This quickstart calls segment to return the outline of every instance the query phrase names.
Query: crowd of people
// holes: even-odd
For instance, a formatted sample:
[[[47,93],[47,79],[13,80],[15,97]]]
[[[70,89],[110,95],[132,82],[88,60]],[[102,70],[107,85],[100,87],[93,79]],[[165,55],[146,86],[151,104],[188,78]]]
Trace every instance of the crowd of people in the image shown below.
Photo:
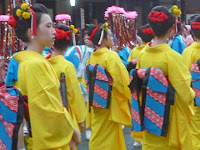
[[[75,44],[76,34],[77,30],[73,25],[69,26],[63,23],[54,25],[49,15],[46,7],[42,4],[36,3],[30,7],[24,3],[15,8],[8,24],[15,29],[16,37],[20,39],[24,44],[25,50],[15,53],[12,57],[9,64],[4,82],[8,86],[14,86],[19,89],[24,98],[25,106],[25,112],[23,122],[20,126],[18,134],[18,150],[38,150],[42,149],[55,150],[76,150],[81,141],[81,132],[86,131],[86,137],[89,141],[89,150],[126,150],[126,146],[123,134],[123,126],[132,127],[131,135],[134,139],[133,146],[138,147],[142,146],[142,150],[196,150],[200,149],[200,131],[199,127],[200,123],[199,95],[200,85],[199,79],[200,75],[200,66],[198,50],[200,47],[200,16],[196,16],[190,20],[190,24],[187,25],[177,19],[177,17],[164,6],[156,6],[149,12],[148,19],[148,23],[142,26],[137,29],[135,44],[133,49],[128,48],[123,50],[117,47],[115,34],[113,35],[109,22],[100,25],[90,24],[86,29],[84,36],[85,45],[81,45]],[[0,140],[0,147],[5,144],[2,138]],[[24,127],[27,131],[24,134]],[[172,6],[176,9],[177,6]]]

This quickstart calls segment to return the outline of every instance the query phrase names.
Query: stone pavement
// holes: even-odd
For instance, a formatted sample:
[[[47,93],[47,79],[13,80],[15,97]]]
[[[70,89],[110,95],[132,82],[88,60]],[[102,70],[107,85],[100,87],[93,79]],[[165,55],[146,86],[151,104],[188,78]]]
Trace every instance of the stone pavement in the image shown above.
[[[130,135],[131,132],[131,128],[129,127],[125,127],[123,131],[124,131],[124,135],[127,148],[127,150],[142,150],[142,149],[141,147],[137,148],[133,147],[133,141],[134,141],[132,137]],[[88,142],[85,138],[85,132],[83,132],[82,135],[82,143],[78,148],[78,150],[88,150]]]

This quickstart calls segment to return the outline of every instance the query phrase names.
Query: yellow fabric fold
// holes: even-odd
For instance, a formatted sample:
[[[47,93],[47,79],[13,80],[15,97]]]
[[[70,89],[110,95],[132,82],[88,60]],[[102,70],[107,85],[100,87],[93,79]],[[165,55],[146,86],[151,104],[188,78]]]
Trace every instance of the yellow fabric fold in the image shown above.
[[[131,118],[129,106],[129,102],[131,98],[131,93],[128,87],[129,83],[129,76],[127,71],[121,60],[116,52],[108,50],[107,48],[102,48],[92,53],[88,61],[88,64],[98,64],[104,67],[106,71],[110,74],[113,80],[110,108],[109,109],[105,109],[92,107],[91,110],[91,127],[92,129],[91,138],[89,142],[89,150],[126,150],[125,142],[123,136],[121,124],[127,125],[127,126],[131,125]]]
[[[200,148],[200,127],[199,129],[200,123],[200,109],[197,105],[197,107],[194,106],[194,102],[191,106],[193,109],[195,113],[195,115],[191,117],[190,127],[192,140],[193,148],[193,150],[199,150]],[[192,64],[193,64],[200,59],[200,44],[196,42],[193,43],[193,44],[188,47],[184,50],[182,55],[184,59],[186,67],[190,72],[191,68]]]
[[[85,105],[81,91],[80,86],[79,88],[78,80],[76,76],[76,71],[74,65],[70,62],[65,59],[64,56],[60,55],[53,57],[48,59],[49,63],[50,62],[54,69],[57,75],[59,80],[60,80],[60,76],[63,71],[65,73],[67,93],[69,109],[69,112],[72,117],[75,127],[76,128],[79,130],[80,130],[78,123],[81,123],[85,121],[86,112]]]
[[[99,50],[94,52],[93,52],[88,61],[88,64],[99,64],[104,67],[105,67],[106,71],[110,74],[113,80],[112,90],[111,97],[110,112],[109,119],[118,123],[120,123],[128,126],[131,125],[131,118],[130,111],[128,103],[131,102],[131,93],[129,87],[128,89],[129,81],[129,76],[127,71],[125,67],[121,61],[117,53],[113,51],[111,51],[106,48],[103,48]]]
[[[152,47],[151,48],[148,43],[145,47],[140,54],[138,63],[136,68],[144,68],[155,67],[159,68],[164,71],[165,76],[168,76],[169,81],[175,90],[175,97],[174,104],[171,108],[170,116],[168,133],[167,137],[163,137],[155,135],[145,132],[144,135],[144,145],[143,150],[156,150],[162,148],[169,150],[174,150],[178,149],[187,150],[192,149],[191,137],[189,129],[189,122],[191,117],[194,113],[190,106],[193,101],[194,93],[190,86],[191,78],[190,72],[185,67],[183,59],[181,55],[174,51],[166,44],[162,44]]]
[[[92,118],[92,124],[91,129],[92,132],[91,137],[89,143],[89,150],[126,150],[126,147],[124,138],[123,134],[122,125],[112,121],[108,119],[109,115],[109,110],[105,109],[97,108],[93,107],[91,108]]]
[[[137,46],[132,50],[130,55],[128,59],[128,61],[130,61],[134,59],[138,59],[139,57],[139,55],[142,50],[145,46],[146,45],[142,46]]]
[[[184,59],[185,63],[186,66],[189,71],[190,71],[190,69],[193,63],[194,63],[200,59],[200,43],[194,42],[193,44],[188,47],[184,50],[182,55]]]
[[[73,132],[73,128],[72,121],[71,117],[64,107],[63,108],[59,93],[59,83],[55,72],[49,62],[42,57],[39,53],[32,51],[23,51],[14,55],[13,57],[19,64],[18,77],[18,81],[20,89],[23,95],[28,95],[28,100],[30,119],[32,131],[33,141],[33,150],[39,150],[44,149],[53,150],[57,149],[62,150],[66,150],[72,137]]]
[[[138,59],[139,57],[139,55],[144,47],[145,47],[145,45],[143,46],[137,46],[132,50],[130,55],[128,59],[128,61],[130,61],[134,59]],[[143,139],[143,131],[139,132],[132,131],[131,134],[132,137],[134,137],[134,140],[137,141],[141,141],[142,143]]]

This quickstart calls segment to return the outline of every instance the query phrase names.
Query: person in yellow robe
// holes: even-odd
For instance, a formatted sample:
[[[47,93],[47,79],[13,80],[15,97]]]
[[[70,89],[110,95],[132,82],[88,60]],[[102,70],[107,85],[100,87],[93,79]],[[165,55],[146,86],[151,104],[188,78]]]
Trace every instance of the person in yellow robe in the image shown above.
[[[86,88],[84,73],[84,69],[87,64],[88,59],[90,56],[93,50],[92,46],[91,45],[93,45],[91,41],[89,43],[89,40],[85,40],[87,37],[87,35],[85,35],[84,38],[85,42],[90,45],[82,45],[69,46],[64,54],[65,59],[71,62],[75,67],[76,71],[76,75],[78,79],[81,90],[86,106],[87,107],[88,97],[87,86]],[[90,129],[91,115],[87,110],[86,115],[86,139],[89,140],[90,138],[91,133]],[[90,46],[92,47],[89,47]]]
[[[134,59],[138,59],[139,57],[139,55],[142,50],[148,42],[149,42],[153,39],[154,35],[153,30],[151,29],[149,24],[147,24],[139,28],[137,35],[141,38],[141,45],[136,46],[131,52],[130,57],[129,55],[128,61],[130,61]],[[143,132],[136,132],[132,131],[131,134],[132,137],[134,137],[134,142],[133,146],[138,147],[139,147],[143,144],[141,143],[143,140]]]
[[[184,50],[182,55],[185,61],[186,66],[189,71],[191,70],[191,68],[192,64],[193,64],[200,59],[200,16],[199,16],[195,18],[192,24],[192,30],[195,40],[196,41]],[[197,105],[195,108],[194,104],[192,105],[196,115],[192,116],[190,125],[192,141],[193,146],[193,150],[199,150],[200,148],[200,127],[199,129],[200,121],[200,109]]]
[[[89,143],[89,150],[126,150],[126,147],[123,135],[122,124],[127,126],[131,126],[131,118],[129,106],[129,102],[131,97],[130,89],[128,88],[129,82],[129,76],[127,71],[125,67],[121,61],[117,53],[108,49],[113,46],[113,38],[111,32],[107,28],[107,24],[105,23],[102,28],[92,25],[88,27],[88,32],[89,38],[97,48],[92,54],[88,60],[88,64],[98,64],[104,67],[107,72],[111,75],[113,82],[111,96],[111,103],[109,109],[105,109],[93,107],[91,107],[92,118],[91,121],[91,129],[92,127],[91,137]],[[103,37],[101,35],[103,31]]]
[[[51,64],[56,72],[57,75],[59,80],[62,72],[65,73],[66,85],[66,90],[68,101],[69,108],[69,112],[72,117],[75,128],[82,132],[84,129],[85,114],[86,114],[84,99],[83,98],[76,74],[75,68],[73,64],[65,59],[63,55],[67,48],[71,45],[72,41],[72,32],[68,26],[64,25],[57,25],[55,29],[56,31],[56,38],[54,44],[54,48],[55,48],[54,52],[50,57],[48,60]]]
[[[173,30],[174,18],[169,12],[167,8],[163,6],[155,6],[149,14],[149,19],[150,25],[153,30],[155,34],[155,38],[151,43],[147,44],[143,50],[140,54],[138,63],[136,68],[143,68],[156,67],[162,70],[167,77],[172,86],[175,90],[175,96],[174,103],[170,109],[170,115],[168,132],[166,137],[160,136],[146,132],[144,132],[144,137],[143,150],[192,150],[192,144],[191,137],[189,129],[189,122],[191,117],[194,113],[192,108],[190,106],[193,100],[194,96],[194,91],[190,88],[191,80],[191,76],[184,63],[182,56],[170,48],[167,43],[167,40]]]
[[[19,52],[13,55],[13,59],[18,63],[18,86],[23,96],[28,96],[28,102],[30,119],[32,135],[33,145],[32,149],[35,150],[48,150],[70,150],[69,144],[71,140],[77,144],[80,143],[80,134],[73,126],[71,117],[64,107],[62,106],[62,102],[59,93],[59,82],[56,73],[51,65],[41,54],[45,46],[52,46],[54,42],[55,32],[52,25],[52,21],[45,6],[37,3],[32,6],[31,13],[28,4],[23,3],[22,5],[16,8],[13,13],[15,15],[11,17],[9,23],[11,26],[15,28],[16,36],[21,40],[27,45],[27,50]],[[31,21],[34,27],[31,30]],[[36,20],[36,25],[34,21],[34,20]],[[36,15],[32,15],[36,13]]]
[[[149,24],[145,24],[144,26],[140,27],[137,34],[141,39],[141,45],[137,45],[131,52],[130,57],[129,55],[128,61],[130,61],[134,59],[138,59],[139,57],[139,55],[141,51],[145,46],[145,45],[153,39],[154,35],[153,30],[151,29]]]

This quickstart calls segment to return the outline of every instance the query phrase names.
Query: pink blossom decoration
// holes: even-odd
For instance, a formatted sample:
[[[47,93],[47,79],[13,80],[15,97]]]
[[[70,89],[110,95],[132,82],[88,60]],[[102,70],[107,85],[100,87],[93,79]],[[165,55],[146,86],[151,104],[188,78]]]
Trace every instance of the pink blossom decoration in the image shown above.
[[[8,21],[10,17],[9,15],[0,15],[0,22],[8,22]]]
[[[125,9],[117,6],[111,6],[110,8],[109,6],[105,12],[105,17],[107,14],[114,13],[126,14],[126,11],[124,10]]]
[[[68,14],[58,14],[57,16],[56,14],[55,20],[57,21],[61,21],[65,20],[70,21],[71,20],[71,16]]]
[[[104,14],[104,18],[109,18],[109,13],[108,15],[107,10]]]
[[[128,11],[125,13],[125,17],[128,19],[136,19],[138,17],[138,13],[135,11]]]

